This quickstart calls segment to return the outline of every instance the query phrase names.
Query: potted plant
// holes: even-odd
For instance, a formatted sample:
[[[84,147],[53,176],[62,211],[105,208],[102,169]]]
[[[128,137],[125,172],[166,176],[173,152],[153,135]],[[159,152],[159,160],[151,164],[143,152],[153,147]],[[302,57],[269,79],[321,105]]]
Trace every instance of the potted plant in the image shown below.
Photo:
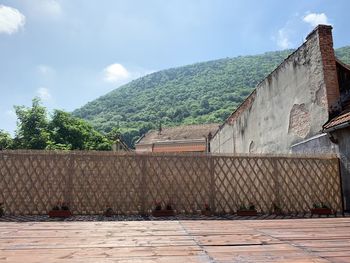
[[[114,213],[113,209],[110,207],[109,207],[105,210],[104,215],[104,216],[109,217],[111,217]]]
[[[155,205],[155,211],[160,211],[162,209],[161,204],[160,202],[156,202]]]
[[[274,202],[272,206],[273,214],[278,215],[284,215],[284,212],[283,214],[282,209],[279,204],[275,203]]]
[[[204,209],[201,211],[202,215],[208,216],[212,215],[212,214],[209,204],[205,203],[207,204],[204,204]]]
[[[5,214],[4,211],[3,203],[0,203],[0,217],[1,217]]]
[[[237,212],[237,215],[240,216],[257,216],[257,210],[256,210],[254,205],[252,204],[250,204],[249,207],[247,207],[243,205],[242,204]]]
[[[57,205],[52,208],[52,210],[48,212],[49,217],[67,218],[71,216],[72,214],[69,209],[69,208],[68,204],[64,203],[62,203],[61,206]]]
[[[313,208],[311,208],[311,214],[324,215],[329,215],[333,214],[333,210],[327,205],[326,204],[321,202],[322,203],[317,203],[313,204]]]
[[[171,204],[169,202],[166,206],[166,209],[162,209],[161,203],[160,202],[156,202],[155,204],[155,208],[152,212],[152,215],[156,217],[159,217],[174,216],[175,214]]]

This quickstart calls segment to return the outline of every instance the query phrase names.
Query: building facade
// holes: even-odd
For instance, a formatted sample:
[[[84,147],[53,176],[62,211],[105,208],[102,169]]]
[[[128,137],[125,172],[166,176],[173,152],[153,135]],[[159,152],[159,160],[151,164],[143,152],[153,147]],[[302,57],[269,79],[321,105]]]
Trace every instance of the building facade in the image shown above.
[[[159,152],[210,152],[210,140],[212,135],[218,130],[219,126],[218,124],[204,124],[202,125],[194,125],[182,126],[174,127],[162,128],[158,131],[152,130],[145,134],[135,145],[136,153]]]
[[[295,153],[335,153],[340,155],[342,179],[346,208],[350,210],[350,145],[349,123],[350,119],[350,67],[337,59],[334,52],[331,26],[319,25],[308,35],[305,42],[262,81],[258,84],[256,88],[249,96],[231,115],[214,135],[211,141],[212,152],[219,153],[272,153],[276,154]]]
[[[337,75],[336,60],[334,53],[331,26],[319,26],[308,35],[306,42],[293,53],[262,81],[250,95],[225,122],[214,136],[211,142],[213,152],[222,153],[287,153],[291,151],[291,146],[301,142],[321,133],[323,124],[328,121],[333,111],[336,111],[339,95],[339,87]]]

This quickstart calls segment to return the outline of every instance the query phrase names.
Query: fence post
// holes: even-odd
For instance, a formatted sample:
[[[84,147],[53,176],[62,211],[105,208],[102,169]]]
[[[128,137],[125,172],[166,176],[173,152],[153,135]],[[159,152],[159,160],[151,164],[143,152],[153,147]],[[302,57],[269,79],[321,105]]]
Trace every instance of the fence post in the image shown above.
[[[336,160],[338,176],[340,189],[341,207],[341,212],[344,217],[345,213],[345,209],[346,211],[345,202],[344,190],[342,168],[341,160],[341,156],[339,159],[337,156]]]
[[[277,163],[278,161],[277,157],[271,157],[272,159],[273,172],[274,190],[275,195],[273,208],[272,206],[272,209],[274,210],[275,208],[274,206],[277,205],[281,210],[282,208],[282,204],[280,198],[280,187],[278,175]],[[270,211],[272,212],[276,212],[276,211]]]
[[[216,195],[216,189],[215,172],[214,161],[214,157],[210,155],[208,155],[209,167],[210,184],[209,189],[210,189],[209,204],[211,209],[215,214],[216,210],[216,205],[215,201]]]
[[[66,176],[66,178],[65,183],[66,183],[65,187],[64,198],[64,202],[68,204],[71,210],[73,211],[72,195],[73,185],[73,180],[74,164],[74,158],[71,158],[74,156],[73,153],[68,153],[68,162],[67,160],[68,166],[68,173]]]
[[[141,171],[140,177],[141,175],[139,188],[140,206],[141,214],[144,215],[146,214],[146,186],[147,173],[146,160],[145,161],[146,156],[139,156],[140,160],[140,173]]]
[[[4,206],[6,206],[5,209],[9,210],[8,204],[7,201],[9,201],[5,196],[5,189],[7,190],[6,192],[8,192],[8,190],[9,189],[5,188],[5,177],[6,172],[3,173],[1,169],[0,171],[0,203],[3,203]],[[1,162],[3,166],[6,167],[6,159],[8,159],[8,155],[7,157],[1,149],[0,151],[0,164]]]

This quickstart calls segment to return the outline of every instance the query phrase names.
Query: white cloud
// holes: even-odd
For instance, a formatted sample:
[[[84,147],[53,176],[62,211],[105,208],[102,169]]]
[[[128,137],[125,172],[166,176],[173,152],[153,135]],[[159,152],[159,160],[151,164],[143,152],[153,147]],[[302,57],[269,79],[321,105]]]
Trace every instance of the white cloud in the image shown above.
[[[313,27],[314,27],[320,24],[329,24],[328,18],[325,13],[312,13],[308,12],[303,14],[295,13],[291,16],[289,18],[286,22],[284,26],[279,29],[271,38],[276,44],[279,48],[283,49],[294,48],[302,44],[305,40],[305,36],[310,32],[310,28],[305,24],[308,24]]]
[[[113,83],[117,83],[129,79],[131,74],[128,71],[124,66],[118,63],[115,63],[108,66],[104,69],[104,78],[103,76],[104,81]]]
[[[3,33],[12,34],[18,31],[20,28],[24,26],[25,22],[25,16],[16,9],[8,6],[0,5],[0,33]]]
[[[292,45],[292,43],[290,42],[288,33],[286,29],[285,28],[281,28],[278,32],[277,39],[277,44],[280,48],[285,49],[290,48]]]
[[[296,43],[297,43],[296,39],[300,36],[300,32],[299,32],[302,25],[303,24],[300,19],[300,15],[297,13],[295,13],[289,17],[284,26],[280,28],[272,38],[272,39],[280,49],[286,49],[295,47]]]
[[[52,97],[48,89],[44,87],[39,87],[41,88],[37,89],[37,94],[39,98],[43,101],[47,101],[51,100]]]
[[[310,25],[314,27],[320,24],[324,24],[329,25],[328,18],[325,13],[310,13],[303,17],[303,21],[310,24]]]

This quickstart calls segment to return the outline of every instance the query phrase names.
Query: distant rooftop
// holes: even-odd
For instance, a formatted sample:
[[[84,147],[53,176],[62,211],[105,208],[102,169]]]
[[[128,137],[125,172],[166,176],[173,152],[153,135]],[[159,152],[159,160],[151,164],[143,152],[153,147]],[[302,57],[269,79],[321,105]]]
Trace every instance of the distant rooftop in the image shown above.
[[[158,130],[152,130],[145,134],[137,144],[150,144],[158,142],[177,141],[195,140],[208,138],[207,137],[210,132],[212,135],[219,129],[219,124],[203,124],[199,125],[192,125],[172,127],[163,127],[160,133]]]
[[[350,87],[346,86],[347,90],[343,93],[343,98],[341,98],[341,106],[342,110],[338,115],[334,117],[325,124],[323,126],[323,130],[336,129],[343,127],[345,125],[349,126],[348,125],[350,122]],[[337,59],[336,61],[340,66],[344,68],[349,72],[350,72],[350,66],[344,63]],[[349,80],[348,79],[347,85],[349,84]]]
[[[341,126],[346,124],[347,122],[349,125],[350,121],[350,100],[347,100],[343,111],[338,115],[326,123],[323,127],[324,130],[328,130],[328,129],[341,127]]]

